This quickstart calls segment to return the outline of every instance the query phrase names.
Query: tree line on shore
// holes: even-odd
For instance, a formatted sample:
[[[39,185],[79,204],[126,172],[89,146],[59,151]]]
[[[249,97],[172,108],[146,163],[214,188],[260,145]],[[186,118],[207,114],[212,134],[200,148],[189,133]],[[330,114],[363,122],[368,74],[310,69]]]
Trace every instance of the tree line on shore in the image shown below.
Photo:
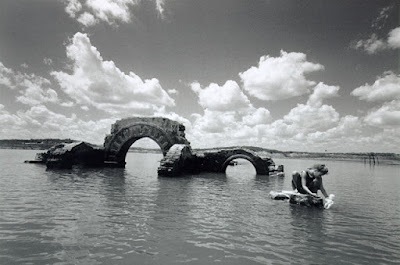
[[[314,152],[286,151],[281,151],[277,150],[251,146],[234,146],[230,147],[219,147],[203,149],[193,149],[202,152],[207,152],[207,150],[213,151],[218,150],[223,150],[235,148],[240,148],[252,150],[262,155],[278,158],[301,158],[318,159],[351,160],[364,160],[364,162],[368,162],[373,161],[373,163],[378,163],[385,160],[398,161],[400,162],[400,154],[379,152],[379,153],[372,152],[356,153],[355,152],[349,153]],[[68,139],[4,139],[0,141],[0,149],[20,149],[43,150],[48,149],[53,146],[62,143],[70,143],[77,142],[76,140]],[[135,152],[160,153],[159,149],[144,148],[136,147],[131,147],[130,151]]]

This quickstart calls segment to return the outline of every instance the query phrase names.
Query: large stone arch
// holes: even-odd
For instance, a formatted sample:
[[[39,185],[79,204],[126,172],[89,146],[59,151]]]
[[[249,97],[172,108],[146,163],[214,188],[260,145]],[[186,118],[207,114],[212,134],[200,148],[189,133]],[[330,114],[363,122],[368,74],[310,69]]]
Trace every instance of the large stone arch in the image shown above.
[[[185,137],[184,133],[185,127],[180,123],[164,118],[127,118],[129,119],[118,120],[112,127],[111,134],[106,136],[104,145],[105,151],[105,163],[114,164],[117,166],[121,167],[125,166],[125,158],[130,146],[139,139],[147,137],[155,141],[160,147],[164,155],[165,155],[174,144],[189,144]]]

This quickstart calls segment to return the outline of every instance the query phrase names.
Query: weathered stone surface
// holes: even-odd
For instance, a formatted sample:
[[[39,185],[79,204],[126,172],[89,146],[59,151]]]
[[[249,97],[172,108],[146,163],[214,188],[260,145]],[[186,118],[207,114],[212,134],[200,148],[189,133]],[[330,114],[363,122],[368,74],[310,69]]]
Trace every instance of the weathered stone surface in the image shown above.
[[[274,168],[275,164],[271,158],[267,157],[261,158],[257,153],[247,149],[235,148],[231,149],[227,149],[195,153],[195,164],[198,168],[199,171],[214,172],[224,172],[232,160],[237,159],[245,159],[252,163],[256,170],[257,174],[262,175],[268,175],[271,167]]]
[[[64,144],[60,144],[56,145],[51,148],[45,153],[41,153],[41,158],[48,168],[70,168],[74,165],[81,164],[87,166],[99,166],[103,165],[104,151],[102,147],[97,146],[84,142],[76,142],[74,143]]]
[[[191,149],[189,145],[179,144],[174,144],[170,149],[164,158],[160,161],[160,165],[158,169],[158,174],[161,176],[177,176],[183,173],[188,171],[188,166],[194,158]]]
[[[170,150],[165,157],[161,161],[160,166],[158,169],[158,174],[162,176],[176,176],[182,173],[190,173],[209,172],[224,173],[228,165],[235,159],[241,158],[250,161],[255,167],[257,174],[264,175],[269,175],[269,168],[275,168],[274,162],[269,158],[262,158],[253,151],[239,148],[218,150],[203,152],[193,152],[189,145],[183,145],[175,144]]]
[[[125,164],[125,160],[126,154],[130,146],[136,141],[144,137],[152,138],[160,147],[164,155],[166,155],[169,149],[175,144],[180,144],[189,145],[189,143],[185,137],[185,128],[181,123],[164,118],[152,117],[154,118],[136,117],[123,119],[112,125],[111,134],[106,136],[104,145],[105,153],[105,162],[109,164],[114,164],[123,167]]]
[[[275,164],[270,157],[262,157],[252,150],[243,148],[234,148],[197,152],[193,152],[184,134],[185,127],[180,123],[164,118],[147,118],[136,117],[119,120],[112,125],[111,134],[106,136],[103,148],[83,142],[79,142],[70,144],[60,144],[52,147],[45,153],[37,154],[41,156],[34,161],[46,163],[49,168],[55,167],[68,168],[76,164],[81,164],[91,166],[102,166],[125,167],[125,162],[126,154],[133,143],[141,138],[146,137],[153,139],[160,147],[164,155],[158,170],[159,175],[166,176],[176,176],[182,173],[217,172],[225,172],[226,168],[235,159],[241,158],[250,161],[255,167],[257,174],[264,175],[268,175],[271,170],[272,173],[280,170],[275,168]]]

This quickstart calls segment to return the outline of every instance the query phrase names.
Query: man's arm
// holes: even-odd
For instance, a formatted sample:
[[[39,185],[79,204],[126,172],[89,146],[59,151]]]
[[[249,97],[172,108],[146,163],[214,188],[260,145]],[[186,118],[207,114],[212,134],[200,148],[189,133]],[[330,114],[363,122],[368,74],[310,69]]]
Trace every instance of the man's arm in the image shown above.
[[[322,180],[321,181],[320,189],[325,198],[328,198],[328,195],[323,185]]]
[[[301,183],[302,185],[304,190],[310,195],[315,197],[319,197],[318,196],[317,194],[310,191],[306,184],[306,175],[305,175],[306,173],[304,171],[300,174],[301,178]]]

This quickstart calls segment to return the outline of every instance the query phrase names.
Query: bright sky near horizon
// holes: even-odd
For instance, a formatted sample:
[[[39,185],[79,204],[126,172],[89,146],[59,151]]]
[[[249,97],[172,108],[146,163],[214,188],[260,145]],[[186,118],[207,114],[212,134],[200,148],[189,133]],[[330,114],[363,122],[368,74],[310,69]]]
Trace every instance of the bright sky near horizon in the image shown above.
[[[0,5],[0,139],[69,138],[102,144],[113,123],[119,119],[132,116],[163,116],[182,122],[186,127],[186,136],[193,148],[240,145],[250,145],[287,151],[344,152],[400,152],[400,52],[399,1],[391,0],[339,0],[331,1],[309,0],[302,1],[260,0],[47,0],[1,0]]]

